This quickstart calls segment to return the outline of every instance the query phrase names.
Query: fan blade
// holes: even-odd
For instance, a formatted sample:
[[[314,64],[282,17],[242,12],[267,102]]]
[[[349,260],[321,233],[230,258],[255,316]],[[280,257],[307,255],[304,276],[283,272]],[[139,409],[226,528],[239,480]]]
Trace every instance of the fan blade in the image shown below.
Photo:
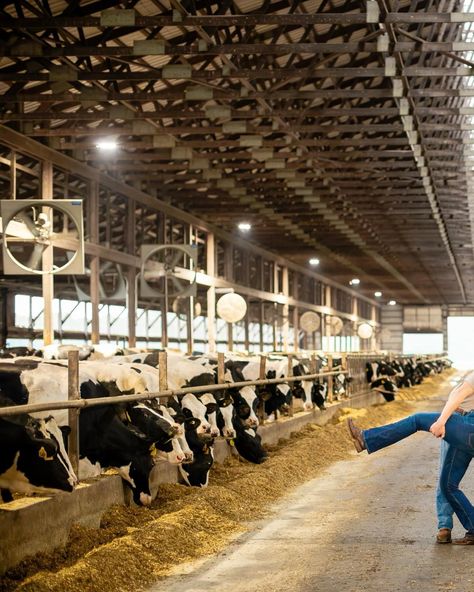
[[[144,273],[144,279],[148,281],[166,276],[166,272],[164,264],[159,262],[153,261],[147,261]]]
[[[40,243],[36,243],[34,247],[33,251],[26,265],[28,267],[31,269],[36,270],[38,269],[41,263],[43,253],[48,246],[48,245]]]
[[[32,218],[22,211],[17,214],[16,217],[18,219],[25,224],[25,225],[31,233],[32,235],[36,237],[40,235],[38,227],[37,227]]]
[[[169,276],[171,283],[172,283],[178,291],[177,293],[181,292],[184,290],[184,286],[182,281],[181,281],[177,278],[174,275]]]
[[[177,265],[181,258],[183,258],[185,254],[184,252],[177,250],[173,256],[173,257],[169,265],[173,270],[176,265]]]

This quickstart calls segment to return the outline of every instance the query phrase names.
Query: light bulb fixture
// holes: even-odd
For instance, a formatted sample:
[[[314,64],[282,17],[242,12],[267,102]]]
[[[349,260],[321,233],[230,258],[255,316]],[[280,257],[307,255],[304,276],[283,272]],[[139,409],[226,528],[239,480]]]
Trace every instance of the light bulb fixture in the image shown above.
[[[394,306],[397,304],[396,300],[391,300],[387,303],[389,304],[387,305]]]
[[[309,264],[313,266],[315,266],[319,265],[320,261],[318,258],[310,258],[309,260]]]
[[[251,229],[251,225],[250,223],[242,222],[238,224],[238,228],[239,230],[247,232],[248,231]]]
[[[360,284],[360,279],[358,278],[354,278],[349,281],[349,285],[356,286]]]
[[[382,297],[382,292],[380,291],[376,291],[375,293],[374,291],[374,295],[377,299],[378,298]]]
[[[115,151],[118,147],[118,143],[114,140],[99,140],[95,145],[97,149],[105,151]]]

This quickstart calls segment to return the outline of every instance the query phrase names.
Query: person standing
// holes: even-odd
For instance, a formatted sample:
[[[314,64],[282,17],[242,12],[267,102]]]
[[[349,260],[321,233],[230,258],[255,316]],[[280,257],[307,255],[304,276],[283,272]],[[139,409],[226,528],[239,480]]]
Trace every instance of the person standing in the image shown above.
[[[441,490],[456,514],[459,520],[466,530],[465,536],[451,542],[462,545],[474,545],[474,507],[466,496],[459,488],[459,484],[465,474],[474,455],[474,411],[470,411],[462,415],[455,410],[469,397],[474,396],[474,385],[464,379],[461,384],[452,390],[441,413],[416,413],[397,422],[374,428],[362,430],[355,425],[352,419],[347,420],[348,429],[358,453],[365,450],[370,454],[396,443],[419,431],[431,432],[436,438],[444,438],[450,445],[446,453],[441,472],[440,482]]]
[[[450,445],[447,441],[443,439],[440,446],[440,461],[439,476],[436,494],[436,508],[438,523],[438,532],[436,536],[436,542],[442,544],[451,543],[452,539],[451,534],[453,527],[453,518],[454,510],[443,492],[446,488],[446,484],[441,480],[443,475],[447,474],[443,471],[444,463],[449,450]],[[474,392],[463,400],[454,412],[464,415],[469,412],[474,410]],[[460,387],[464,381],[474,388],[474,371],[470,371],[463,379],[451,392],[453,392]]]

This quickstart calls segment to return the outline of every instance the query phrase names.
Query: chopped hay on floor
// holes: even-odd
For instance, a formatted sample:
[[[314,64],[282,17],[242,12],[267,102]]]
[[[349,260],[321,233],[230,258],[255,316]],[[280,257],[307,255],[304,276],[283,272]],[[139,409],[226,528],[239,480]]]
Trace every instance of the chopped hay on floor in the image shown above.
[[[0,579],[0,592],[102,592],[106,590],[121,592],[138,591],[170,573],[175,566],[187,561],[214,554],[224,548],[232,538],[249,528],[249,523],[268,514],[276,501],[299,485],[315,477],[333,462],[348,458],[355,452],[344,423],[348,416],[356,417],[360,427],[368,427],[396,420],[414,411],[414,406],[405,399],[364,409],[341,408],[324,428],[310,423],[296,437],[271,448],[269,459],[261,465],[254,465],[235,457],[212,469],[209,488],[205,489],[190,488],[177,484],[160,485],[157,497],[150,508],[114,506],[104,515],[99,529],[74,526],[66,547],[52,553],[40,554],[11,570]],[[431,379],[417,389],[416,398],[426,398],[450,390],[449,378],[445,375]]]

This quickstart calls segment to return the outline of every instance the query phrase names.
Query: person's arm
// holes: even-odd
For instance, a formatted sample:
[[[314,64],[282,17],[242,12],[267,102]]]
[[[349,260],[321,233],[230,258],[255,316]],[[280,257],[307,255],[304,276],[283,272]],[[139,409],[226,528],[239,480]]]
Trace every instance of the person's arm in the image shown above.
[[[474,392],[474,388],[469,382],[462,382],[461,384],[456,386],[451,392],[438,420],[430,426],[430,432],[437,437],[440,438],[444,437],[445,433],[445,425],[449,418],[455,410],[466,398],[468,396]]]

